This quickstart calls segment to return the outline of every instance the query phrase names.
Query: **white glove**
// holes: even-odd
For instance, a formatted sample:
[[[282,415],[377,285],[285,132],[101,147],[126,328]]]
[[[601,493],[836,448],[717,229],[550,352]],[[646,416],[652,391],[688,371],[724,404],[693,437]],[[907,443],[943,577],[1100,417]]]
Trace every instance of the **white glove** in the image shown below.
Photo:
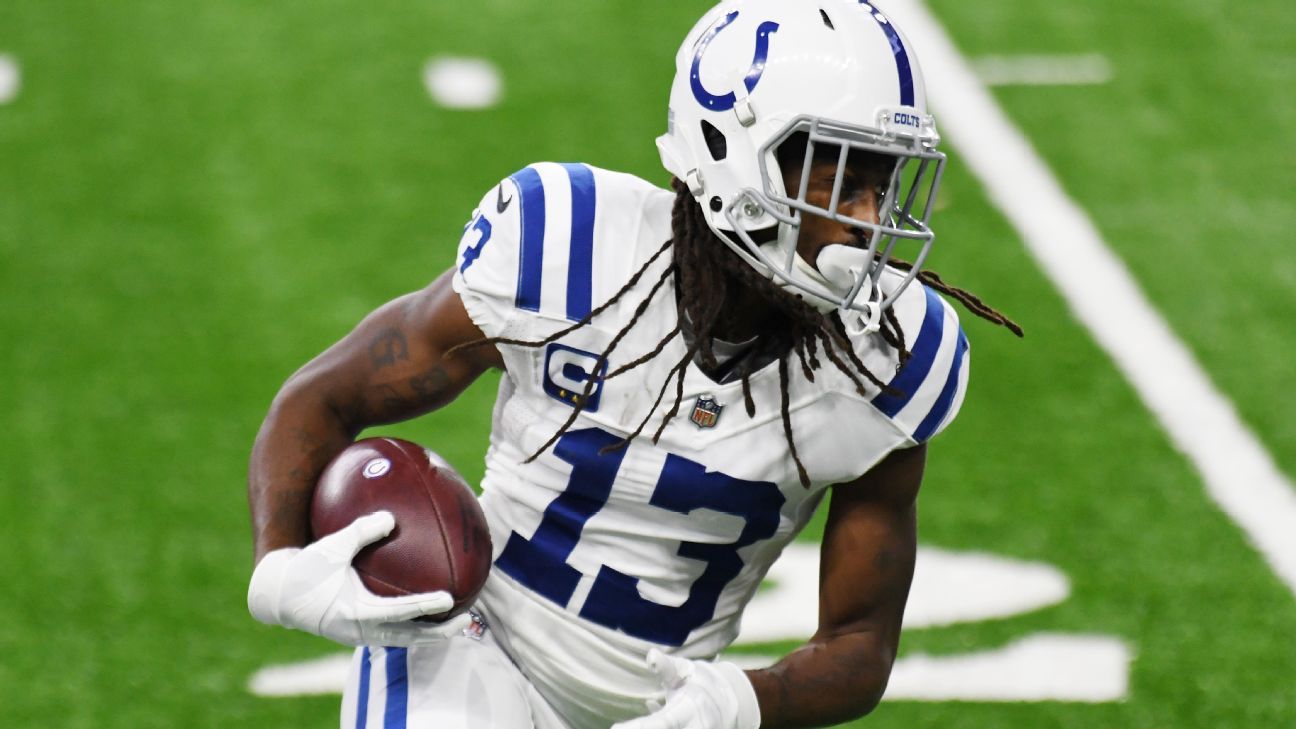
[[[651,713],[645,717],[615,724],[611,729],[757,729],[761,723],[760,710],[754,688],[742,670],[732,663],[691,660],[669,656],[653,648],[647,655],[648,664],[658,675],[665,690],[665,701],[651,700],[647,704]]]
[[[282,548],[266,554],[256,566],[249,585],[248,606],[252,615],[261,622],[310,632],[347,645],[405,646],[442,639],[462,632],[471,621],[471,616],[464,614],[443,623],[410,622],[413,618],[445,612],[453,606],[454,598],[444,591],[397,597],[376,596],[366,588],[351,563],[357,553],[367,545],[388,535],[396,524],[391,512],[380,511],[359,518],[346,527],[303,548]]]

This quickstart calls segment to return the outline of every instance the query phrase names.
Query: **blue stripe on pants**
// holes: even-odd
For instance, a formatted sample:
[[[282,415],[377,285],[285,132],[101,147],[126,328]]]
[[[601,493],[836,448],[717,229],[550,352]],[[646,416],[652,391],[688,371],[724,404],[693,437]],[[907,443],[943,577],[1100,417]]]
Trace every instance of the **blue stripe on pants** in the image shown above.
[[[366,729],[367,721],[368,703],[370,687],[370,664],[371,656],[369,647],[365,647],[360,658],[360,673],[357,700],[356,720],[355,725],[356,729]]]
[[[406,656],[408,651],[403,648],[386,648],[387,697],[384,715],[384,729],[405,729],[406,725],[409,686]]]

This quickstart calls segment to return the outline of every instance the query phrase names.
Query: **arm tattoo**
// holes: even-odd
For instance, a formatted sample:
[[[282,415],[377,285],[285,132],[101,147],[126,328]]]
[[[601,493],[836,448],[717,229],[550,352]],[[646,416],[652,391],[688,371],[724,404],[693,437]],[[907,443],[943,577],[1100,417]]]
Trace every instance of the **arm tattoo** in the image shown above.
[[[293,434],[299,445],[301,454],[306,458],[308,464],[317,470],[323,468],[331,458],[332,452],[327,442],[318,435],[298,427]]]
[[[398,360],[408,360],[408,343],[405,336],[399,328],[390,327],[381,331],[370,343],[369,352],[373,366],[375,370],[394,365]]]
[[[407,418],[431,408],[443,399],[450,384],[450,377],[442,365],[437,364],[425,372],[409,378],[402,383],[386,384],[379,384],[370,389],[367,396],[367,422],[387,422]]]
[[[381,417],[390,417],[384,414],[403,412],[412,408],[416,405],[416,400],[404,396],[394,387],[390,385],[380,385],[377,389],[376,396],[381,399],[381,403],[376,412]]]
[[[409,384],[418,395],[426,399],[434,399],[440,397],[449,382],[449,376],[444,367],[438,364],[429,370],[410,379]]]

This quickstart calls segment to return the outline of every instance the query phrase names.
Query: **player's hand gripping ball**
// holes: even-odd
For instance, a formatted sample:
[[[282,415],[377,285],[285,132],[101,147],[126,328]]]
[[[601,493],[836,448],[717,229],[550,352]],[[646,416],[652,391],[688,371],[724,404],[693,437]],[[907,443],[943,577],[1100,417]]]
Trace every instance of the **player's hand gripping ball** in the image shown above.
[[[352,562],[364,585],[376,595],[396,596],[445,590],[454,597],[454,606],[435,620],[444,620],[464,611],[474,600],[484,584],[491,565],[492,545],[485,518],[474,494],[462,477],[441,457],[412,442],[394,438],[361,439],[340,453],[323,471],[314,494],[311,512],[312,539],[316,540],[344,528],[359,517],[382,509],[392,512],[396,525],[392,533],[361,550]]]

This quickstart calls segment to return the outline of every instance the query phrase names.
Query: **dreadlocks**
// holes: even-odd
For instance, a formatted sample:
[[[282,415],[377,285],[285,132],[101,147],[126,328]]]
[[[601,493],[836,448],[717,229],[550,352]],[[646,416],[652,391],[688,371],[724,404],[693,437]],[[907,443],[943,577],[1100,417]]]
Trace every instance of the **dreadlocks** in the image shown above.
[[[645,430],[674,380],[676,397],[651,437],[654,444],[680,409],[687,366],[695,360],[704,370],[713,371],[720,367],[712,343],[734,315],[731,299],[745,289],[772,306],[773,313],[752,347],[778,361],[783,431],[802,486],[810,487],[809,477],[797,451],[791,427],[789,385],[791,356],[795,355],[802,374],[811,382],[822,365],[820,354],[850,380],[858,394],[865,394],[864,380],[887,393],[898,393],[867,368],[858,357],[836,312],[825,314],[774,284],[716,240],[700,207],[684,183],[676,179],[671,182],[676,195],[672,211],[672,235],[613,296],[577,322],[536,342],[494,336],[457,346],[446,354],[451,357],[462,348],[490,344],[540,348],[583,326],[622,299],[669,248],[674,255],[627,321],[599,356],[591,371],[596,373],[606,368],[616,347],[634,327],[667,281],[674,277],[678,323],[652,350],[602,377],[602,381],[613,379],[657,357],[674,337],[685,335],[685,352],[665,376],[653,404],[633,432],[603,451],[624,448]],[[923,270],[917,276],[926,285],[957,300],[978,316],[1021,335],[1021,327],[965,290],[948,285],[934,272]],[[911,356],[895,311],[887,308],[878,333],[898,353],[902,367]],[[526,461],[534,460],[566,433],[586,406],[598,377],[590,376],[564,424]],[[754,357],[746,357],[738,364],[746,413],[756,415],[749,381]],[[894,260],[891,264],[908,271],[909,264]]]

